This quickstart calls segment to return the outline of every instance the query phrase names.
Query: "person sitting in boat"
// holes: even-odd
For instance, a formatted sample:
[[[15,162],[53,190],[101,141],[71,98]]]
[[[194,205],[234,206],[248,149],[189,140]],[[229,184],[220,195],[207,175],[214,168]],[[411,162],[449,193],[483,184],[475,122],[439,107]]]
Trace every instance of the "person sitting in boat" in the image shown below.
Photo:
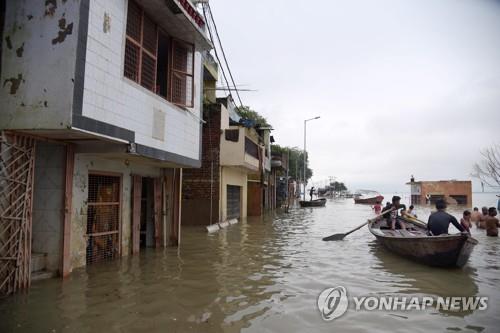
[[[405,213],[405,215],[411,218],[417,218],[417,216],[414,211],[414,205],[410,205],[408,210]]]
[[[472,226],[471,216],[471,212],[469,210],[465,210],[463,213],[463,217],[462,217],[460,222],[463,228],[469,233],[470,233],[470,229]]]
[[[445,200],[436,200],[436,207],[437,211],[433,213],[429,216],[427,227],[430,235],[437,236],[443,234],[448,234],[449,223],[452,223],[460,232],[464,232],[465,230],[455,217],[449,214],[445,211],[447,206]]]
[[[485,222],[484,222],[487,235],[487,236],[498,237],[498,228],[500,227],[500,223],[498,218],[496,218],[497,214],[497,209],[494,207],[490,207],[488,211],[489,215],[485,220]]]
[[[406,229],[406,227],[404,223],[399,220],[399,210],[405,211],[406,210],[406,206],[401,204],[400,202],[401,198],[398,196],[393,196],[392,199],[392,204],[388,207],[386,206],[385,210],[390,209],[395,209],[390,212],[389,213],[389,221],[388,221],[392,230],[399,229],[407,230]]]
[[[309,193],[310,195],[310,199],[311,201],[313,200],[313,196],[315,191],[314,185],[313,188],[312,186]]]

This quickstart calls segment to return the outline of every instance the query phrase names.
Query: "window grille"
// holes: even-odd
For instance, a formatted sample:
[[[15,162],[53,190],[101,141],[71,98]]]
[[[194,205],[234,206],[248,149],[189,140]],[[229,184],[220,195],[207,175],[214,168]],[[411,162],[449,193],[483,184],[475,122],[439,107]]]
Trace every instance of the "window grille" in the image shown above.
[[[239,130],[237,129],[226,129],[225,132],[225,138],[227,141],[238,142],[239,140]]]
[[[120,248],[120,211],[121,207],[120,200],[121,178],[117,176],[89,174],[87,220],[87,245],[86,254],[87,264],[114,259],[119,256]]]
[[[259,155],[258,150],[259,148],[257,144],[247,137],[245,137],[245,152],[249,155],[257,159],[259,159]]]

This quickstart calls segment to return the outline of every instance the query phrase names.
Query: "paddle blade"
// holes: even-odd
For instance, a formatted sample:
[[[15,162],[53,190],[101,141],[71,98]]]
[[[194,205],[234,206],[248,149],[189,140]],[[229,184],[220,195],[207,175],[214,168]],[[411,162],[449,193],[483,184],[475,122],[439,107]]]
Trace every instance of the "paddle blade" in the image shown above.
[[[321,240],[326,241],[333,241],[342,240],[345,236],[347,234],[336,234],[326,237],[325,237]]]

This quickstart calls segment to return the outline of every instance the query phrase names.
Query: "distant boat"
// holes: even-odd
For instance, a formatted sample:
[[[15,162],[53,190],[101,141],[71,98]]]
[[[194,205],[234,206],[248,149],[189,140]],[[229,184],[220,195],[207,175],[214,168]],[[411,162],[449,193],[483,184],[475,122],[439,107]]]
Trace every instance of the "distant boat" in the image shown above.
[[[369,230],[385,248],[391,252],[401,256],[430,266],[449,267],[462,267],[468,260],[472,252],[473,247],[479,242],[468,234],[461,233],[432,236],[427,235],[426,224],[406,218],[401,220],[408,226],[406,230],[392,230],[387,226],[384,219],[369,224]]]
[[[354,200],[356,204],[375,204],[378,202],[383,203],[381,202],[385,199],[384,198],[381,194],[376,191],[370,190],[359,190],[355,192],[354,196]]]
[[[322,207],[326,205],[326,199],[324,198],[320,198],[318,199],[307,201],[299,201],[300,206],[304,208],[305,207]]]

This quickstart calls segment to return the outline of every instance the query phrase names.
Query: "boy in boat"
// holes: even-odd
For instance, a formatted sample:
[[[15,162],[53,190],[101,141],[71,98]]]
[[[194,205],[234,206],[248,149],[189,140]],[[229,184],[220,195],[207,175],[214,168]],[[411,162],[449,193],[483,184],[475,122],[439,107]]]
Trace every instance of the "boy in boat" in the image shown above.
[[[463,212],[463,216],[460,221],[463,228],[470,234],[470,229],[472,226],[471,216],[471,212],[469,210],[466,210]]]
[[[484,221],[487,236],[498,237],[498,228],[500,227],[500,223],[498,218],[496,218],[497,214],[497,209],[494,207],[490,207],[488,211],[488,216],[485,220],[485,223]]]
[[[436,209],[438,210],[430,215],[428,221],[428,226],[427,224],[429,234],[433,236],[437,236],[443,234],[448,234],[449,223],[452,223],[459,231],[464,232],[465,230],[455,217],[449,214],[445,211],[447,206],[445,200],[436,200]]]
[[[417,218],[417,216],[414,212],[414,205],[410,205],[408,210],[405,212],[405,216],[406,215],[411,218]]]
[[[400,203],[401,198],[398,196],[393,196],[392,199],[392,203],[389,207],[385,206],[385,210],[389,209],[394,208],[394,210],[386,214],[384,214],[384,218],[388,215],[388,221],[392,230],[399,229],[407,230],[405,224],[398,219],[399,215],[399,209],[406,210],[406,207]]]

